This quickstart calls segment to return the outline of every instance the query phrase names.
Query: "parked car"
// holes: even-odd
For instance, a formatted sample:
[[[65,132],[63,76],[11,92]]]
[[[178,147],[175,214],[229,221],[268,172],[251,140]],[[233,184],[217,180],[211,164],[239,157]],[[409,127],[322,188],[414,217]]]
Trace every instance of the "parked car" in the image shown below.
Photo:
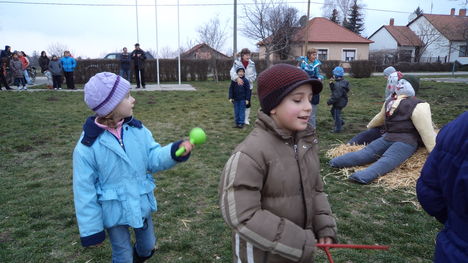
[[[105,54],[104,59],[120,59],[120,57],[121,53],[110,53],[106,55]],[[148,60],[149,59],[154,59],[154,57],[147,51],[146,50],[145,54]],[[129,53],[131,53],[130,51]]]

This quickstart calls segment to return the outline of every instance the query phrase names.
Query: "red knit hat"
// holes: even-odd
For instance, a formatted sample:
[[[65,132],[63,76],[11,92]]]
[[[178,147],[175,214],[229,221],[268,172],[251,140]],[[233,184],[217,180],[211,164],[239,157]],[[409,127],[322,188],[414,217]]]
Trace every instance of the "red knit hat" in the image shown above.
[[[306,72],[294,66],[287,64],[277,64],[260,73],[258,77],[258,94],[262,111],[269,115],[271,110],[281,103],[282,99],[296,88],[304,84],[309,84],[312,86],[313,94],[319,94],[323,88],[322,83],[318,80],[310,78]]]

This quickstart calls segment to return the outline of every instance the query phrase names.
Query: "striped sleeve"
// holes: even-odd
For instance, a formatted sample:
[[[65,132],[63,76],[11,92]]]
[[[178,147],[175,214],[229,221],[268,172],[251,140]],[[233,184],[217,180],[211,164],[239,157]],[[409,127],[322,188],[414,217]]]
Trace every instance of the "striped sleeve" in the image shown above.
[[[311,262],[315,251],[315,238],[312,231],[303,229],[285,218],[281,218],[267,210],[261,208],[261,193],[265,171],[250,157],[240,152],[236,152],[230,158],[226,164],[221,177],[220,188],[220,206],[224,220],[241,238],[251,243],[256,247],[268,252],[281,255],[283,257],[296,262]]]

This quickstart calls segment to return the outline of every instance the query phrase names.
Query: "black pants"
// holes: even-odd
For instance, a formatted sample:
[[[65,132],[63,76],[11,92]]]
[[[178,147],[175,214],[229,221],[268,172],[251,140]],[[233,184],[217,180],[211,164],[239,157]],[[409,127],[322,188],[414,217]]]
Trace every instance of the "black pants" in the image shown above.
[[[61,88],[62,78],[62,76],[60,75],[53,75],[53,87],[54,89],[58,89]]]
[[[74,72],[64,72],[64,73],[66,80],[66,84],[68,89],[75,89],[74,78]]]
[[[141,87],[141,86],[145,87],[145,83],[144,68],[139,68],[135,67],[134,70],[134,71],[136,78],[136,82],[137,88]]]
[[[2,85],[6,88],[8,89],[9,87],[8,82],[7,84],[6,78],[3,73],[3,70],[4,69],[0,68],[0,88],[1,90]]]

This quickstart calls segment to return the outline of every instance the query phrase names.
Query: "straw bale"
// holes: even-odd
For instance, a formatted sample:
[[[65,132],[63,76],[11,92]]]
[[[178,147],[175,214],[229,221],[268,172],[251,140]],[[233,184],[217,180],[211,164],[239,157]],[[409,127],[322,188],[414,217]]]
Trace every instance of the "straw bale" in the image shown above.
[[[415,195],[415,188],[416,182],[419,177],[422,168],[428,156],[427,150],[423,147],[421,147],[408,159],[398,167],[392,171],[374,181],[373,183],[377,184],[389,189],[403,188],[410,191],[411,193]],[[353,145],[341,144],[325,152],[328,159],[340,156],[346,153],[357,151],[364,148],[364,145]],[[365,166],[358,166],[340,169],[341,174],[347,179],[354,172],[364,169],[370,165]]]

